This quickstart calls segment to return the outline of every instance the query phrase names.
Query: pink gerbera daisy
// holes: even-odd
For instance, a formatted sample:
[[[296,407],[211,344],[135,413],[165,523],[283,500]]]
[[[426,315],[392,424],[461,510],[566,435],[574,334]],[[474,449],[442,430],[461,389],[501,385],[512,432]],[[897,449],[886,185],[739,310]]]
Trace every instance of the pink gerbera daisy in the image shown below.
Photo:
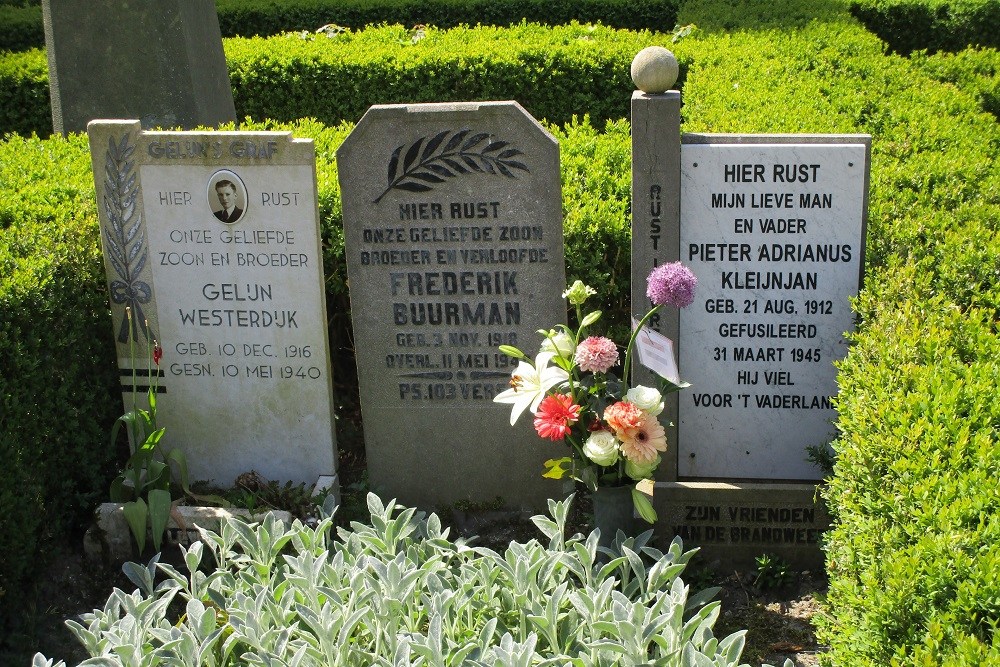
[[[666,440],[664,428],[655,417],[643,415],[637,427],[623,432],[619,432],[618,436],[621,441],[621,450],[625,458],[637,464],[645,465],[653,462],[657,456],[657,452],[666,452]]]

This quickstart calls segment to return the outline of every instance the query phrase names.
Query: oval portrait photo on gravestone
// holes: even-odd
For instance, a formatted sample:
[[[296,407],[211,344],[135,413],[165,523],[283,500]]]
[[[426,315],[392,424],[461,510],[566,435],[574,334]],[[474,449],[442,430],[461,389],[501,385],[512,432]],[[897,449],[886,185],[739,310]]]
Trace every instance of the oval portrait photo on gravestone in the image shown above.
[[[248,198],[246,188],[241,178],[235,173],[229,170],[219,170],[214,173],[209,180],[207,192],[209,206],[215,218],[224,223],[231,224],[239,222],[246,213]]]

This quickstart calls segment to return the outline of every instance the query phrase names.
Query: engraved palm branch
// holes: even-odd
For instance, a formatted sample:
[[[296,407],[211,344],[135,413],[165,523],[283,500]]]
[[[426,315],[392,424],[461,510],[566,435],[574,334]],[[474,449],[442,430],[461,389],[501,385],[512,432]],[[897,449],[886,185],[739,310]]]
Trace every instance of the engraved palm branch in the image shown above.
[[[137,207],[138,187],[133,158],[135,144],[129,144],[129,134],[125,133],[118,142],[113,137],[109,138],[109,147],[106,154],[104,199],[103,203],[108,223],[103,230],[108,250],[108,259],[119,279],[112,280],[110,287],[111,298],[114,303],[131,308],[133,315],[130,322],[127,314],[123,313],[118,339],[122,343],[127,342],[130,335],[136,341],[140,331],[148,341],[151,337],[141,306],[151,300],[152,288],[139,278],[146,264],[148,256],[142,224],[142,217]]]
[[[515,178],[514,169],[530,173],[527,166],[514,158],[523,154],[505,141],[491,141],[488,133],[471,134],[470,129],[456,131],[446,129],[430,138],[422,137],[410,145],[401,145],[395,149],[389,161],[387,171],[387,187],[372,203],[377,203],[390,191],[395,189],[413,192],[425,192],[433,189],[433,184],[443,183],[448,178],[471,173],[483,173]]]

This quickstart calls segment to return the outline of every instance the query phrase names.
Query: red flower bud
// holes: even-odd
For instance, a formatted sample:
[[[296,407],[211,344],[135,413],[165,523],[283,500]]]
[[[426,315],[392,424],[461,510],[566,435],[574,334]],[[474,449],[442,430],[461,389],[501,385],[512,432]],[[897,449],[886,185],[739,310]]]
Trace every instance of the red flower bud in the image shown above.
[[[158,343],[154,343],[153,352],[153,362],[158,366],[163,354],[163,349]]]

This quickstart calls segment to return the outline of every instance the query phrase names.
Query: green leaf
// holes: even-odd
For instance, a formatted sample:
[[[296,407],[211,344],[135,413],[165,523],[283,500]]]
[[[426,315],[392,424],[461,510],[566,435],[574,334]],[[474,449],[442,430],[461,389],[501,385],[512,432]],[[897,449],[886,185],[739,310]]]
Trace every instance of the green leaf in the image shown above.
[[[109,495],[111,502],[117,503],[121,503],[129,501],[134,497],[130,490],[130,488],[124,484],[124,474],[119,474],[112,482]]]
[[[592,491],[596,491],[598,484],[598,478],[595,466],[587,466],[580,471],[578,479]]]
[[[152,449],[156,447],[164,435],[165,428],[160,428],[148,434],[142,446],[145,449]]]
[[[158,552],[161,550],[161,543],[170,517],[171,507],[171,497],[169,491],[161,489],[154,489],[149,492],[148,499],[149,503],[148,508],[154,549]]]
[[[564,457],[559,459],[550,459],[544,462],[544,466],[547,470],[543,473],[542,477],[553,479],[562,479],[569,471],[562,466],[572,463],[572,459],[568,457]]]
[[[657,518],[657,514],[646,495],[637,489],[631,489],[633,503],[635,508],[642,519],[651,524],[655,523]]]
[[[144,488],[151,489],[169,490],[170,480],[170,471],[167,465],[155,459],[150,459],[147,465],[147,473]]]
[[[215,495],[206,495],[202,496],[194,494],[189,487],[189,477],[186,463],[186,459],[183,453],[180,449],[175,448],[165,455],[168,463],[176,463],[178,468],[178,480],[185,494],[198,499],[207,499],[222,505],[227,505],[226,501],[220,497]]]
[[[140,554],[143,552],[145,545],[148,510],[145,502],[141,497],[134,501],[123,504],[123,513],[135,540]]]

